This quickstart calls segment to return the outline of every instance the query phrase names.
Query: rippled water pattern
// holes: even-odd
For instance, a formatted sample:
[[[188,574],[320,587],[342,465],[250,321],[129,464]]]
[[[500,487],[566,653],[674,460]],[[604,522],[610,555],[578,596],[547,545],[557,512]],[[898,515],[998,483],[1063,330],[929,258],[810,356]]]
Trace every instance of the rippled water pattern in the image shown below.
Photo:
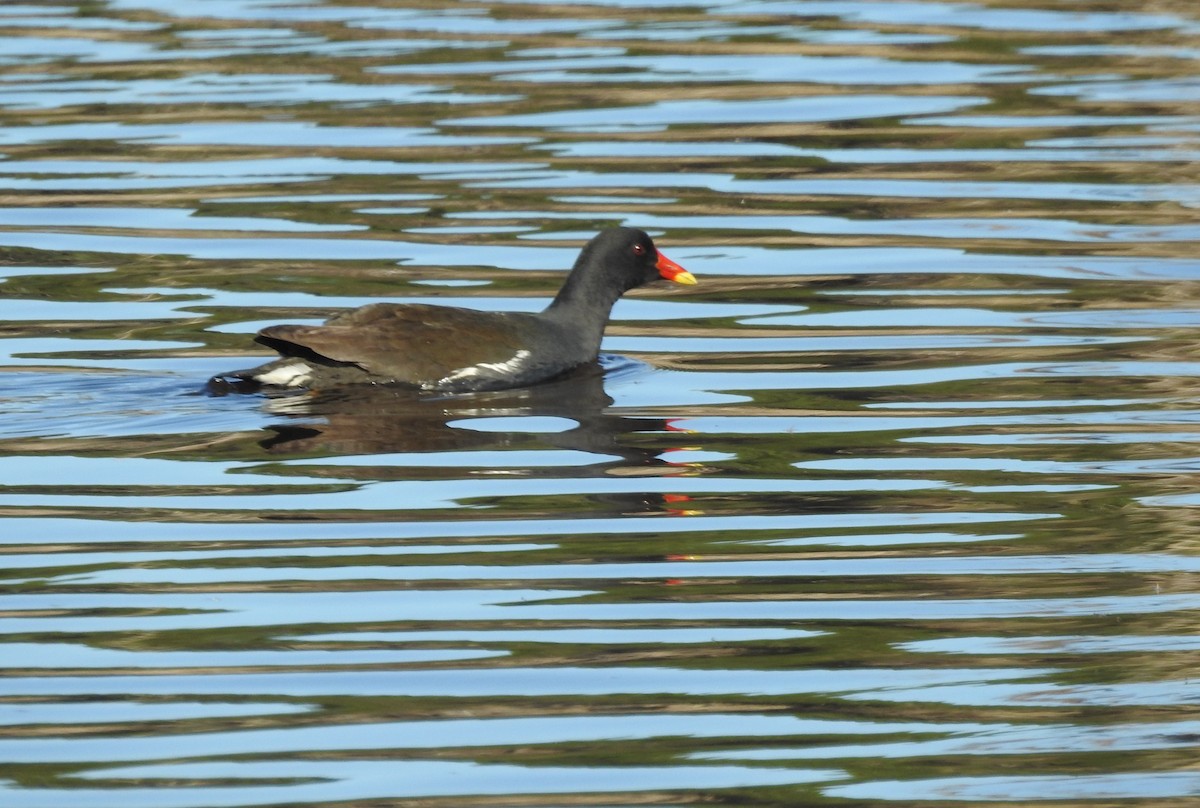
[[[0,804],[8,808],[731,805],[1189,806],[1199,798],[1200,406],[1200,171],[1200,19],[1192,2],[772,0],[396,3],[389,0],[31,0],[0,5],[0,538],[3,548]],[[638,290],[617,305],[598,366],[536,389],[442,398],[388,390],[275,397],[204,395],[208,375],[255,363],[254,330],[383,299],[532,312],[547,303],[586,237],[620,222],[645,228],[701,285]]]

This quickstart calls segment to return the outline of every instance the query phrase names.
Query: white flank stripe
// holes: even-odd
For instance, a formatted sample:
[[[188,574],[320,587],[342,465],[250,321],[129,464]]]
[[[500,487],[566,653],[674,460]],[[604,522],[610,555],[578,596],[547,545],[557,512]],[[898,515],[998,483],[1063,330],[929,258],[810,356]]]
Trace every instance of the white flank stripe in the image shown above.
[[[518,370],[526,359],[531,355],[530,351],[521,349],[511,358],[503,362],[495,363],[482,363],[456,370],[437,382],[437,387],[445,384],[483,376],[496,377],[509,374]]]

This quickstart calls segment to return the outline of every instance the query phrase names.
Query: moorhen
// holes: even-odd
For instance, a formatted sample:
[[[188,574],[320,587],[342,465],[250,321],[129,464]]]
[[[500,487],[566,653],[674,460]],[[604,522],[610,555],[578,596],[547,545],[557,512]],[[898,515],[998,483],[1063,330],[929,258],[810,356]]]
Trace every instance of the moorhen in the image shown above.
[[[596,359],[611,308],[624,292],[663,277],[680,284],[696,284],[694,276],[660,253],[649,236],[641,230],[623,227],[602,231],[584,247],[556,298],[541,313],[500,313],[422,304],[373,303],[338,315],[319,326],[277,325],[261,329],[254,340],[279,352],[282,357],[260,367],[223,374],[209,381],[212,390],[255,390],[261,387],[318,389],[355,384],[394,384],[430,391],[457,393],[521,387],[548,380]]]

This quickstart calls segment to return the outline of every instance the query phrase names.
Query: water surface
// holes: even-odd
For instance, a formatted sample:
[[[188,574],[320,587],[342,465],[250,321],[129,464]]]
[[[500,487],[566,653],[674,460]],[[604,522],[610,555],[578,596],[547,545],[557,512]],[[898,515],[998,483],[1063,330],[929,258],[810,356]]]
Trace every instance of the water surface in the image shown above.
[[[0,550],[3,554],[0,800],[6,808],[270,806],[853,805],[1186,805],[1196,801],[1197,522],[1200,433],[1194,329],[1200,321],[1197,21],[1190,4],[887,2],[644,2],[342,3],[329,0],[64,0],[0,6]],[[617,305],[598,364],[537,388],[447,398],[386,389],[285,396],[205,396],[207,376],[260,360],[249,335],[270,322],[310,322],[370,301],[430,301],[490,310],[537,311],[551,299],[581,244],[601,227],[644,227],[701,285],[637,290]]]

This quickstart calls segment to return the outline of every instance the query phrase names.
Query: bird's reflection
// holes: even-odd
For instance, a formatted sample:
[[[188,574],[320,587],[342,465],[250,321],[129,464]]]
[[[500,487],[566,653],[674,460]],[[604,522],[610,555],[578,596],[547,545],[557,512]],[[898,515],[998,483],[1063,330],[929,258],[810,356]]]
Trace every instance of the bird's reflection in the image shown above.
[[[674,464],[664,459],[675,446],[664,446],[660,435],[673,432],[668,419],[619,415],[610,409],[614,401],[605,390],[605,368],[595,362],[557,380],[526,388],[452,396],[435,396],[408,389],[365,386],[268,398],[266,410],[288,420],[265,427],[270,434],[258,444],[273,456],[354,455],[487,451],[553,447],[612,457],[607,473],[635,475],[682,474],[699,471],[684,464]],[[481,420],[508,417],[524,419],[532,415],[562,420],[547,431],[515,420],[512,425]],[[645,437],[658,433],[659,439]]]

